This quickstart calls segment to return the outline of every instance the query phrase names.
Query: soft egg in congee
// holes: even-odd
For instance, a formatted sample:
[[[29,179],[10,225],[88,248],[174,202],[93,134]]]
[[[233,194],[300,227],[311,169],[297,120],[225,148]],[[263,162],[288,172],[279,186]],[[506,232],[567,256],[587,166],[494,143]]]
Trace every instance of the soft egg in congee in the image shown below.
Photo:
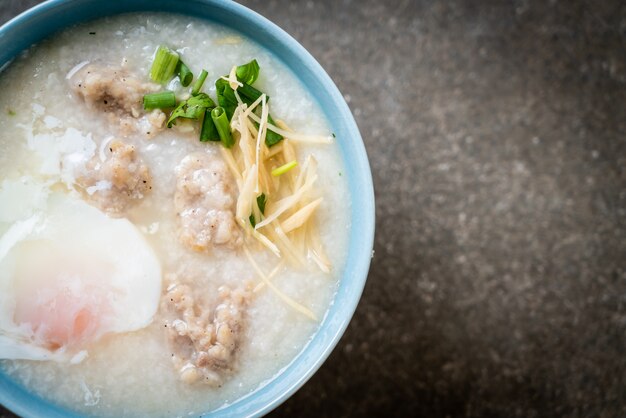
[[[337,144],[321,110],[291,71],[252,40],[225,27],[188,17],[164,14],[128,14],[88,23],[67,30],[27,50],[0,74],[0,281],[0,363],[3,371],[41,397],[82,414],[101,416],[178,416],[215,410],[259,388],[289,364],[313,336],[331,304],[345,263],[350,222],[350,199]]]

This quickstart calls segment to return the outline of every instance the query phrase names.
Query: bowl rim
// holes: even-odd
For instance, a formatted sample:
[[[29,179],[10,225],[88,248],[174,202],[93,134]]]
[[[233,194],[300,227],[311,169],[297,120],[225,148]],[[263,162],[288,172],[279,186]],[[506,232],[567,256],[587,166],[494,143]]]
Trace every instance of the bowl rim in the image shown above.
[[[259,416],[270,412],[297,391],[322,365],[339,341],[355,311],[367,280],[374,240],[375,218],[374,191],[370,167],[364,144],[353,116],[343,97],[330,77],[305,48],[278,26],[259,14],[236,2],[220,0],[126,0],[122,2],[102,2],[98,0],[48,0],[27,10],[0,26],[0,73],[21,52],[33,44],[75,25],[99,18],[132,12],[170,12],[190,16],[194,9],[216,12],[216,16],[196,15],[199,19],[217,22],[249,37],[251,30],[263,39],[254,38],[257,43],[279,59],[294,75],[308,92],[313,95],[336,134],[347,176],[351,200],[351,224],[347,258],[333,301],[312,338],[288,364],[254,390],[231,403],[202,415],[206,417],[215,416]],[[79,415],[31,393],[0,370],[0,404],[22,416],[75,417]],[[233,27],[219,19],[228,16],[234,22],[242,21],[251,24],[248,28]],[[52,15],[58,18],[51,22]]]

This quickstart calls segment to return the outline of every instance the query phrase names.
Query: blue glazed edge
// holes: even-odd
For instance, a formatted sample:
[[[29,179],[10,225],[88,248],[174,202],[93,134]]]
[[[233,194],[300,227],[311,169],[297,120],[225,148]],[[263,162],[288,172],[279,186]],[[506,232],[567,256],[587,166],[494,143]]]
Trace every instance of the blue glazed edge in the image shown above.
[[[159,11],[190,15],[219,23],[232,28],[251,38],[270,51],[286,65],[320,104],[331,127],[335,132],[345,166],[351,195],[351,211],[352,223],[347,261],[334,301],[314,337],[298,356],[268,383],[230,405],[204,415],[204,417],[258,416],[268,413],[279,405],[303,385],[328,357],[347,327],[362,293],[368,273],[373,245],[375,221],[373,184],[367,155],[356,123],[340,92],[318,62],[291,36],[262,16],[234,2],[215,0],[130,0],[106,2],[97,0],[50,0],[23,13],[0,27],[0,69],[23,50],[60,30],[72,25],[105,16],[137,11]],[[28,391],[0,372],[0,402],[20,416],[47,417],[79,417],[75,413],[51,404]]]

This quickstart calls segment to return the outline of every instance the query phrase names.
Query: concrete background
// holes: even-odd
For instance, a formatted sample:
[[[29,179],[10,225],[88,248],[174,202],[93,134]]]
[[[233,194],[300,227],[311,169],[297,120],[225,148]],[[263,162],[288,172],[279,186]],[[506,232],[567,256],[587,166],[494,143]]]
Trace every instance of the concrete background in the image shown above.
[[[344,338],[318,373],[271,416],[325,417],[345,416],[504,417],[626,417],[626,3],[622,1],[417,1],[339,0],[335,1],[243,0],[244,4],[273,20],[305,46],[331,75],[352,108],[370,156],[376,191],[377,229],[374,260],[362,301]],[[37,1],[0,0],[0,20],[4,21]]]

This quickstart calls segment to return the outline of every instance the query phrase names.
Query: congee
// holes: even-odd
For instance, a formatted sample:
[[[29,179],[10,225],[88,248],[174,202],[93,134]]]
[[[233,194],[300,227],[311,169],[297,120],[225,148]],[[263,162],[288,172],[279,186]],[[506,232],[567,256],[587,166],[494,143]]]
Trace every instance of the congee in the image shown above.
[[[225,27],[188,17],[164,14],[128,14],[87,23],[67,30],[27,50],[0,74],[0,360],[2,370],[29,390],[62,407],[93,416],[183,416],[219,409],[262,386],[285,368],[310,341],[331,305],[345,261],[350,223],[350,199],[336,140],[317,103],[282,62],[250,39]]]

